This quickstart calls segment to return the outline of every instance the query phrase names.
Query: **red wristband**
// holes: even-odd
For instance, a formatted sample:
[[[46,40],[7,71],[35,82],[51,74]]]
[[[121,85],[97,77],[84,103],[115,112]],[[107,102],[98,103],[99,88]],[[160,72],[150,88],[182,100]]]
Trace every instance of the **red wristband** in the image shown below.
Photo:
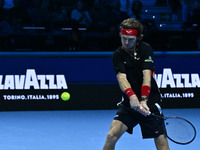
[[[151,87],[143,85],[141,88],[141,96],[145,96],[149,97],[150,91],[151,91]]]
[[[135,92],[132,92],[134,91],[130,88],[128,88],[124,91],[128,98],[131,96],[135,94]]]

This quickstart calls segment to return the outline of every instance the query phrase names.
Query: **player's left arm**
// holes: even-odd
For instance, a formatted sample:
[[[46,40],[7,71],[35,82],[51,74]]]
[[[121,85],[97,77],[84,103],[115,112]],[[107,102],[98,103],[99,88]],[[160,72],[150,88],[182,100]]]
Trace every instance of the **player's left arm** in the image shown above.
[[[150,93],[151,89],[151,70],[147,69],[143,70],[143,83],[141,89],[141,99],[140,104],[143,105],[141,106],[145,108],[145,110],[149,111],[149,107],[147,105],[148,97]]]
[[[151,90],[151,74],[153,69],[154,61],[153,51],[150,45],[146,45],[143,50],[144,50],[143,53],[143,72],[142,70],[143,76],[143,80],[141,88],[141,97],[140,102],[143,108],[144,107],[148,112],[149,110],[149,109],[147,105],[148,98],[150,94]]]

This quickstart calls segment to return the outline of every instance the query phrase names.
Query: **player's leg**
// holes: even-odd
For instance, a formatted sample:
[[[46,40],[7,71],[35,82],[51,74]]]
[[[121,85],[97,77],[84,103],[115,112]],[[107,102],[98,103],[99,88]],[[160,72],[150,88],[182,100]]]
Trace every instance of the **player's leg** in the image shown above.
[[[114,150],[115,146],[115,145],[118,140],[127,129],[128,129],[126,125],[124,125],[121,121],[115,120],[113,120],[109,131],[107,135],[103,150]]]
[[[155,144],[157,148],[157,150],[170,150],[168,143],[168,141],[166,137],[162,134],[163,135],[158,136],[160,137],[154,138]]]

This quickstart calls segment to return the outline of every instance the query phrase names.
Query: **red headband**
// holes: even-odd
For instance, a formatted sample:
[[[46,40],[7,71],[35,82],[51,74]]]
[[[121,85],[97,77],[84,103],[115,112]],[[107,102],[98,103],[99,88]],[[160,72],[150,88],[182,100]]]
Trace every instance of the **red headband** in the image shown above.
[[[138,34],[138,30],[132,29],[126,29],[122,28],[121,31],[122,34],[128,35],[132,35],[137,36]]]

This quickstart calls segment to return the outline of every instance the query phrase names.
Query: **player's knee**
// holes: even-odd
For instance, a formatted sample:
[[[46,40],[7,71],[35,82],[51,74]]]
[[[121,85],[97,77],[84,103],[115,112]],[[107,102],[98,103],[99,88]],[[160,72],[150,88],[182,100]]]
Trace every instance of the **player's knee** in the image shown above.
[[[167,139],[164,135],[160,135],[159,137],[155,139],[157,150],[169,150],[169,147]]]
[[[107,134],[107,140],[110,141],[108,142],[113,144],[117,142],[118,137],[114,134],[110,132]]]

